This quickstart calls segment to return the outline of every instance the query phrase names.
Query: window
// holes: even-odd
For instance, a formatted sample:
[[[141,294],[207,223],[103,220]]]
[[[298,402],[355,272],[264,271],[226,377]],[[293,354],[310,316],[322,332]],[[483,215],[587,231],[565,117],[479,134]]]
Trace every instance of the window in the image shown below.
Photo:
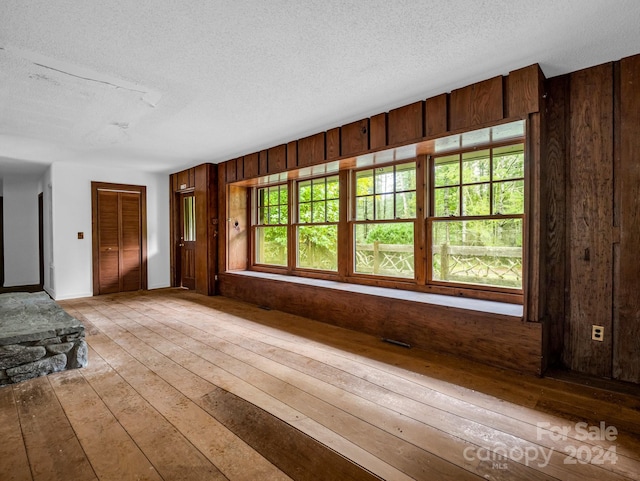
[[[237,183],[239,195],[233,205],[245,206],[247,189],[251,194],[251,235],[244,241],[251,255],[251,269],[292,275],[480,298],[521,302],[523,297],[525,189],[525,121],[519,120],[486,128],[317,165]],[[237,242],[241,235],[232,237]]]
[[[354,219],[354,269],[355,273],[406,278],[415,278],[414,244],[416,211],[416,162],[411,162],[391,166],[355,171]]]
[[[255,231],[255,263],[260,264],[282,266],[287,266],[288,252],[288,242],[287,227],[289,222],[288,215],[288,189],[286,184],[257,188],[257,219]]]
[[[504,288],[522,289],[522,256],[524,200],[524,146],[520,143],[511,145],[435,157],[433,163],[432,215],[430,222],[432,244],[431,257],[431,281],[464,283]]]
[[[334,271],[338,270],[338,233],[339,211],[339,175],[332,176],[298,182],[297,199],[298,206],[296,231],[297,239],[297,267],[311,269],[316,269]]]

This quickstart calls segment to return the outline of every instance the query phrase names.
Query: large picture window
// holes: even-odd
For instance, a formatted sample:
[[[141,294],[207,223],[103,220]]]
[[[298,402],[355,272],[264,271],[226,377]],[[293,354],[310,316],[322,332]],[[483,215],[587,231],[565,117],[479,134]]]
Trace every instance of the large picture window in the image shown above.
[[[416,209],[416,162],[410,162],[401,164],[358,171],[355,172],[354,220],[354,273],[406,278],[415,278],[414,246]]]
[[[430,220],[432,245],[431,254],[431,281],[475,284],[505,288],[522,289],[522,256],[524,200],[524,144],[511,145],[435,157],[433,163],[432,216]]]
[[[258,264],[286,266],[288,257],[288,188],[286,184],[281,184],[257,189],[257,219],[255,233],[255,262]]]
[[[519,120],[490,127],[313,166],[239,182],[240,192],[250,192],[252,220],[250,241],[251,269],[290,275],[479,298],[521,302],[523,295],[525,193],[525,121]],[[247,198],[236,197],[234,205],[241,209]]]
[[[298,182],[297,198],[298,208],[298,221],[296,226],[297,240],[297,267],[303,268],[336,271],[338,267],[338,234],[340,185],[338,175],[308,180]]]

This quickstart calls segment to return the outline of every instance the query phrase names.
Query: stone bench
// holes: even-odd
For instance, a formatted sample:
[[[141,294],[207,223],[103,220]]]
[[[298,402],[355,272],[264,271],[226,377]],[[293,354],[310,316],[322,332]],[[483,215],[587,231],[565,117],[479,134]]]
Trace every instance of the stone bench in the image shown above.
[[[67,369],[80,368],[87,365],[87,347],[84,327],[81,322],[69,315],[44,292],[38,293],[18,293],[0,294],[0,386],[18,382]]]

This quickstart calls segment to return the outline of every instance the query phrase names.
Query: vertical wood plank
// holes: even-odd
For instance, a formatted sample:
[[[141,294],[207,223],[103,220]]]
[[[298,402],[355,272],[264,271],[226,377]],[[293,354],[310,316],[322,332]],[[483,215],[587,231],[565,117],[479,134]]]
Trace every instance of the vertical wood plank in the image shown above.
[[[240,181],[244,179],[244,158],[242,157],[237,157],[239,158],[235,159],[236,163],[236,180]],[[220,171],[220,175],[222,175],[222,171]]]
[[[268,159],[268,170],[270,174],[284,172],[286,169],[287,157],[287,146],[283,144],[269,149],[268,149],[267,153]]]
[[[263,150],[259,152],[259,160],[258,175],[260,176],[267,175],[269,172],[268,161],[268,152],[267,150]]]
[[[427,137],[431,137],[444,134],[448,131],[447,119],[448,119],[448,94],[442,94],[425,100],[425,134]]]
[[[322,132],[317,134],[298,140],[298,167],[304,167],[321,163],[325,161],[325,133]]]
[[[545,292],[541,287],[545,267],[542,261],[544,254],[544,246],[542,240],[545,219],[543,215],[545,207],[542,200],[541,165],[541,139],[543,128],[541,115],[537,113],[529,115],[527,141],[527,163],[525,176],[527,180],[525,184],[526,240],[526,256],[525,303],[525,320],[538,323],[541,319],[541,307],[544,301]]]
[[[298,165],[297,145],[297,141],[292,141],[287,144],[287,155],[286,162],[287,170],[295,169]]]
[[[640,54],[620,60],[620,137],[619,170],[616,174],[619,183],[618,206],[620,229],[619,262],[619,276],[616,283],[618,307],[617,311],[618,317],[614,326],[617,341],[614,347],[614,357],[613,376],[617,379],[631,382],[640,383],[640,287],[638,247],[640,236]]]
[[[387,145],[387,113],[382,113],[374,116],[370,118],[370,149],[374,150],[383,147]]]
[[[178,187],[177,185],[178,190],[183,190],[189,188],[189,171],[188,169],[177,173],[177,181]]]
[[[565,168],[567,160],[566,151],[566,124],[568,120],[566,109],[568,98],[568,75],[554,78],[547,82],[547,89],[546,112],[547,110],[545,151],[542,183],[545,187],[544,197],[546,204],[546,239],[545,262],[547,269],[544,288],[546,301],[543,316],[546,323],[544,331],[547,343],[544,356],[551,364],[563,355],[563,348],[565,313],[565,265],[566,261],[565,220],[566,201],[565,187],[566,179]]]
[[[340,128],[338,127],[327,131],[326,134],[326,160],[333,160],[339,158],[341,154],[340,150],[341,136]]]
[[[199,164],[195,169],[195,218],[196,225],[195,254],[195,289],[199,294],[209,295],[209,273],[210,267],[208,263],[209,257],[209,204],[208,199],[209,193],[208,184],[209,186],[208,169],[207,164]],[[231,161],[234,165],[236,161]]]
[[[226,181],[229,182],[233,182],[237,180],[237,159],[233,159],[223,163],[225,169]]]
[[[176,200],[175,201],[178,184],[177,174],[171,174],[170,179],[170,191],[169,195],[170,199],[170,260],[170,277],[171,287],[179,286],[179,281],[177,278],[176,247],[178,243],[177,227],[179,216],[177,209]]]
[[[227,202],[228,188],[223,175],[218,175],[217,182],[217,201],[218,217],[219,221],[218,226],[218,238],[223,240],[217,243],[217,272],[220,273],[226,272],[227,268],[227,237],[228,221],[229,215],[227,209]]]
[[[238,186],[228,185],[228,219],[226,227],[227,231],[227,264],[228,270],[243,270],[247,268],[248,264],[248,235],[250,227],[247,224],[248,215],[247,188]]]
[[[544,83],[544,78],[538,63],[530,66],[510,72],[508,78],[508,87],[506,93],[506,117],[523,117],[530,113],[539,112],[541,105]]]
[[[571,338],[571,369],[597,376],[612,376],[612,263],[613,133],[612,64],[605,64],[570,74],[570,136],[569,175],[570,195],[568,199],[569,287],[569,334]],[[591,327],[594,323],[605,328],[604,342],[591,341]]]
[[[367,151],[369,147],[369,118],[343,125],[341,128],[341,154],[344,156],[359,154]]]
[[[244,168],[244,175],[245,179],[248,179],[258,177],[259,173],[259,167],[258,169],[259,162],[258,153],[253,153],[244,156],[243,164]]]
[[[452,91],[450,95],[450,124],[451,130],[458,130],[503,119],[504,111],[503,106],[502,77],[498,76],[463,88]]]
[[[389,111],[388,116],[388,141],[390,145],[400,144],[405,142],[409,142],[421,139],[424,135],[424,130],[423,126],[424,118],[424,102],[420,101],[412,104],[408,105]]]
[[[209,267],[208,272],[208,290],[207,295],[212,295],[216,294],[216,279],[218,271],[217,267],[218,253],[218,229],[220,222],[218,207],[218,165],[208,163],[207,165],[207,196],[208,208],[207,229],[208,241],[207,262]]]

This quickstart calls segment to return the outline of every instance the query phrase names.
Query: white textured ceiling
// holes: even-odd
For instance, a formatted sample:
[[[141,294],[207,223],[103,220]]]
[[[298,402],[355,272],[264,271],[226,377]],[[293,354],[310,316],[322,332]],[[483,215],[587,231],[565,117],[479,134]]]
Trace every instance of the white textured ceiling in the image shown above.
[[[640,0],[261,0],[1,0],[0,5],[0,173],[37,171],[57,160],[130,167],[167,173],[204,162],[218,162],[312,134],[538,62],[548,78],[640,52]]]

